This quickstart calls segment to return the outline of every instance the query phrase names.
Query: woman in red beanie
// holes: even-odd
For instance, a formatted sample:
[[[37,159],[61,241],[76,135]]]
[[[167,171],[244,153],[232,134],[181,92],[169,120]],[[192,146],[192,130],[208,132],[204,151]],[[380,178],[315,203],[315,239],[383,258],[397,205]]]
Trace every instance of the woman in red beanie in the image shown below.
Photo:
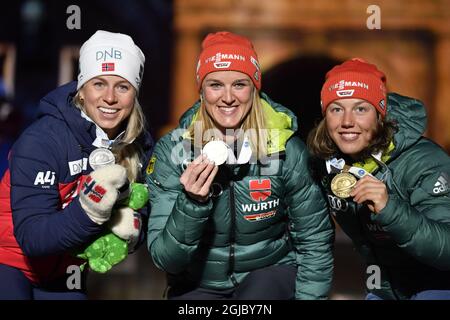
[[[197,77],[200,100],[182,116],[179,127],[158,142],[147,172],[151,207],[148,236],[148,247],[155,264],[168,273],[169,299],[326,299],[331,283],[333,230],[319,186],[313,182],[307,169],[308,154],[305,145],[293,134],[297,129],[296,117],[290,110],[272,101],[261,91],[261,71],[256,53],[250,41],[244,37],[228,32],[219,32],[206,36],[197,66]]]
[[[425,132],[426,115],[424,105],[418,100],[392,93],[386,94],[386,77],[376,66],[359,59],[352,59],[328,71],[321,93],[322,110],[324,118],[308,137],[308,147],[314,156],[323,160],[316,162],[315,174],[327,195],[331,213],[362,255],[370,269],[366,283],[368,294],[367,299],[450,299],[450,202],[449,193],[450,157],[438,146],[421,135]]]

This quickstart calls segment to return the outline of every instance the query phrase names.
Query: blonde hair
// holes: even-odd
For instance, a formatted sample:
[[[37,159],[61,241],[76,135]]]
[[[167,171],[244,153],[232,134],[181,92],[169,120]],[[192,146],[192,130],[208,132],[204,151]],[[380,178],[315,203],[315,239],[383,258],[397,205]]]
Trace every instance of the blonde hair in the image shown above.
[[[136,182],[141,180],[141,169],[142,165],[140,159],[143,151],[135,141],[145,129],[146,122],[142,108],[136,96],[135,99],[132,111],[128,118],[124,136],[119,143],[112,148],[112,151],[116,158],[116,162],[126,168],[128,180],[131,182]],[[86,112],[78,90],[73,100],[74,105],[81,111]]]
[[[260,99],[259,92],[254,86],[253,89],[252,104],[248,113],[243,120],[239,129],[248,136],[253,155],[257,157],[257,159],[262,159],[267,156],[267,148],[268,136],[265,124],[266,122],[262,104]],[[214,132],[218,130],[212,118],[207,111],[201,95],[199,110],[194,117],[192,122],[187,130],[189,139],[194,140],[194,147],[201,148],[212,139],[214,139]],[[195,137],[198,129],[202,135],[200,139]],[[197,123],[201,124],[199,128],[195,129]]]

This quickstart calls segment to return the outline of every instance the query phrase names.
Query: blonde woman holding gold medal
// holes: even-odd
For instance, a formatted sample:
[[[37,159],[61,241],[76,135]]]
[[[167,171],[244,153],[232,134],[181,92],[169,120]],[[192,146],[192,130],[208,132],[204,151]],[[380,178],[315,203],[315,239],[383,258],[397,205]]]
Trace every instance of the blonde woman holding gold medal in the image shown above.
[[[444,150],[422,135],[425,131],[426,117],[424,105],[418,100],[392,93],[386,94],[386,76],[374,65],[359,59],[350,59],[328,71],[321,93],[322,110],[324,118],[308,136],[308,146],[315,159],[314,175],[321,184],[327,196],[331,213],[343,230],[353,241],[356,248],[363,256],[368,266],[374,265],[380,268],[380,286],[369,286],[367,299],[450,299],[450,206],[449,189],[450,159]]]
[[[197,67],[197,80],[200,100],[182,116],[179,127],[164,137],[157,143],[147,179],[149,185],[151,208],[148,235],[148,248],[155,264],[168,273],[168,299],[326,299],[330,288],[332,271],[332,252],[333,230],[320,189],[312,180],[307,169],[308,154],[305,145],[293,134],[297,128],[296,118],[290,110],[274,102],[261,91],[261,72],[257,56],[252,44],[247,38],[228,32],[210,34],[204,39]]]

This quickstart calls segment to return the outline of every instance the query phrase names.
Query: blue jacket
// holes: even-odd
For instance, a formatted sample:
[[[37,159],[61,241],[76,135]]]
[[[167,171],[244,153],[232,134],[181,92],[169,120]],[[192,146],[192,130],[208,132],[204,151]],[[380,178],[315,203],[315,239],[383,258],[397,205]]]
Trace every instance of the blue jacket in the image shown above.
[[[89,154],[96,148],[92,144],[96,137],[96,129],[94,124],[81,117],[81,112],[72,104],[72,99],[76,92],[76,82],[72,82],[54,90],[41,100],[37,121],[27,128],[12,148],[9,162],[10,166],[0,185],[0,263],[20,268],[31,280],[38,281],[54,277],[65,272],[67,266],[75,263],[69,251],[92,240],[103,228],[92,221],[81,207],[77,196],[81,183],[81,179],[93,170],[88,163]],[[144,133],[138,140],[144,151],[143,163],[147,163],[154,144],[149,133]]]

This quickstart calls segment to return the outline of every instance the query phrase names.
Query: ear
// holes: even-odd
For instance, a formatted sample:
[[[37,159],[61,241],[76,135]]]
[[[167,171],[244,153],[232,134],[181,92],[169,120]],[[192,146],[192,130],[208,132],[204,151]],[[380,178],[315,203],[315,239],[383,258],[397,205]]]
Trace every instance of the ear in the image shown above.
[[[81,89],[79,92],[79,99],[82,101],[84,101],[84,94],[83,96]]]

